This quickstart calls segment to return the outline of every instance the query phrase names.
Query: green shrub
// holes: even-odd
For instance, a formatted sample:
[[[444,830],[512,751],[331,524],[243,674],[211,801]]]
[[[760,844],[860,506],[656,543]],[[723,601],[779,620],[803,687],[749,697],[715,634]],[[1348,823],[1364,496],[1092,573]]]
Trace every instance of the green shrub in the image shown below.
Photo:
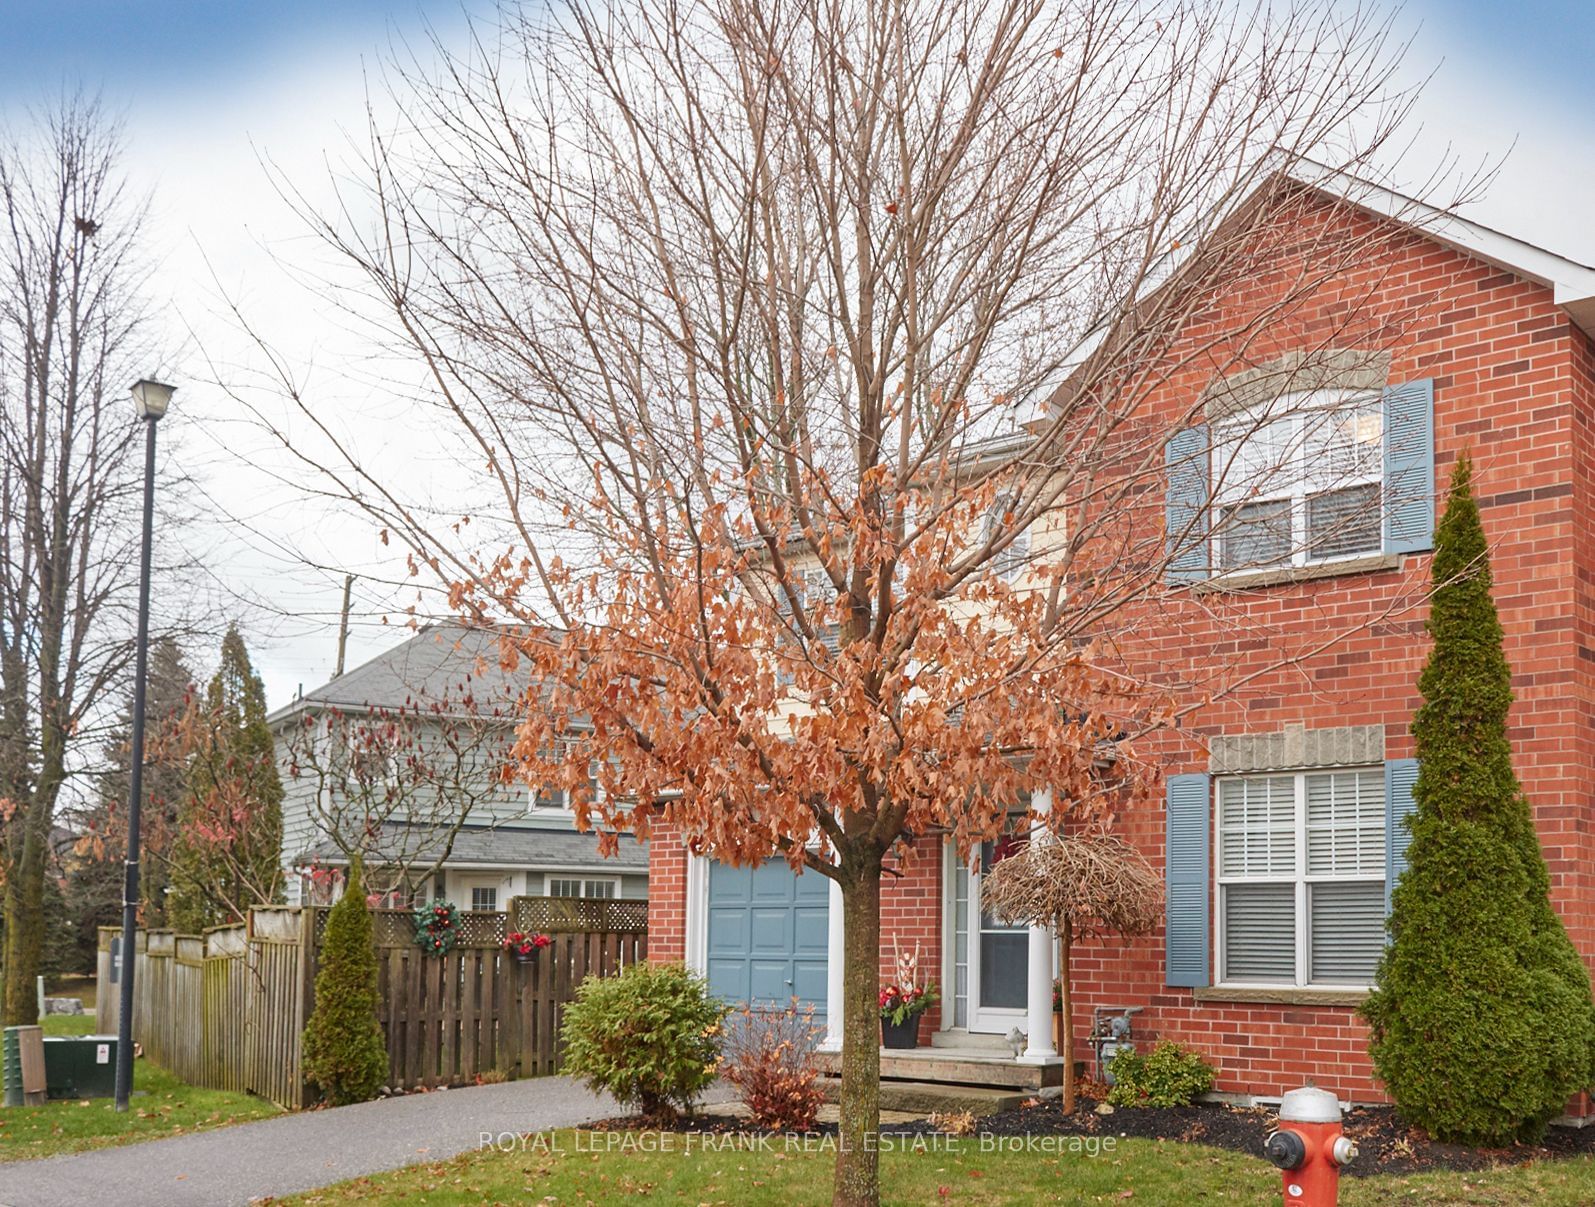
[[[663,1121],[690,1107],[695,1096],[715,1079],[718,1069],[721,1026],[729,1007],[708,995],[705,980],[679,964],[635,964],[616,977],[586,977],[564,1011],[565,1072],[582,1079],[592,1090],[607,1092],[624,1105],[638,1108],[645,1116]]]
[[[1437,531],[1432,570],[1434,588],[1428,626],[1434,642],[1419,682],[1423,702],[1412,724],[1419,763],[1407,869],[1394,889],[1388,946],[1363,1013],[1370,1025],[1373,1064],[1403,1118],[1444,1141],[1493,1146],[1536,1139],[1573,1094],[1595,1080],[1595,1015],[1588,973],[1549,902],[1549,878],[1529,806],[1513,770],[1507,722],[1512,692],[1501,627],[1492,597],[1488,547],[1470,487],[1471,463],[1464,453],[1455,467],[1449,501]]]
[[[1115,1106],[1138,1106],[1169,1107],[1189,1105],[1200,1095],[1211,1091],[1214,1081],[1214,1070],[1198,1053],[1179,1044],[1165,1041],[1157,1044],[1148,1052],[1123,1048],[1112,1058],[1111,1069],[1115,1081],[1107,1100]]]
[[[332,1105],[343,1105],[377,1098],[388,1076],[388,1056],[378,1017],[378,965],[372,925],[363,887],[359,857],[353,859],[344,893],[329,913],[315,985],[315,1005],[303,1037],[303,1065],[306,1078]]]

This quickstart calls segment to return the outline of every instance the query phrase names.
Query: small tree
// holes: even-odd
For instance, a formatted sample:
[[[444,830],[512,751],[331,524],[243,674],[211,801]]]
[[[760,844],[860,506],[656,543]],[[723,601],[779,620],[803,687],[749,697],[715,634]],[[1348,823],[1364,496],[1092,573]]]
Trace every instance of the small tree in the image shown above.
[[[1071,954],[1073,940],[1093,933],[1114,932],[1127,936],[1146,934],[1156,928],[1162,917],[1162,885],[1156,872],[1133,847],[1110,835],[1033,840],[1022,853],[996,863],[982,885],[982,905],[1004,922],[1054,927],[1060,939],[1061,1045],[1064,1062],[1063,1102],[1066,1113],[1075,1109],[1076,1087],[1073,1054]]]
[[[1595,1030],[1589,975],[1549,902],[1549,880],[1530,809],[1513,771],[1506,716],[1513,696],[1491,584],[1488,549],[1471,489],[1471,462],[1465,453],[1454,468],[1449,502],[1437,531],[1432,570],[1434,593],[1428,628],[1434,643],[1419,683],[1424,700],[1413,724],[1420,770],[1415,786],[1408,868],[1395,887],[1389,927],[1392,940],[1379,966],[1378,986],[1362,1010],[1372,1029],[1371,1052],[1375,1067],[1404,1117],[1443,1140],[1490,1145],[1537,1138],[1574,1092],[1590,1083]]]
[[[188,759],[180,734],[193,709],[194,679],[179,642],[167,634],[153,639],[149,651],[146,709],[147,727],[141,822],[140,922],[147,928],[165,927],[168,883],[167,865],[178,830],[178,811],[187,791]],[[105,768],[92,801],[62,820],[77,834],[68,866],[67,905],[80,931],[79,941],[92,964],[99,926],[120,925],[131,754],[131,684],[127,700],[102,748],[100,757]]]
[[[378,966],[371,919],[366,903],[359,856],[353,858],[343,896],[329,913],[315,988],[315,1006],[302,1040],[305,1076],[333,1106],[375,1099],[385,1082],[388,1069],[386,1046],[378,1018]]]
[[[166,868],[172,892],[166,909],[171,926],[195,933],[207,927],[242,919],[250,905],[270,903],[278,898],[281,880],[282,813],[283,790],[277,771],[272,734],[267,724],[264,688],[251,663],[243,637],[230,625],[222,642],[220,663],[202,703],[187,716],[179,741],[188,754],[187,790],[178,809],[178,826]]]

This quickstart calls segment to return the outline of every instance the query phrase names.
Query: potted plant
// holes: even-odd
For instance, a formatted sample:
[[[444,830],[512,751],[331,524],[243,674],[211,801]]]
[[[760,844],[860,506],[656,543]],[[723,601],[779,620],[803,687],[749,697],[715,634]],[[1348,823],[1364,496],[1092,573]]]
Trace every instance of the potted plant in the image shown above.
[[[552,939],[546,934],[527,935],[520,932],[510,932],[503,942],[503,949],[513,956],[518,963],[525,964],[534,963],[540,951],[551,945]]]
[[[890,1049],[911,1049],[917,1047],[920,1015],[939,1000],[932,982],[920,982],[918,970],[918,948],[907,957],[899,952],[896,958],[896,978],[881,989],[879,999],[883,1046]]]

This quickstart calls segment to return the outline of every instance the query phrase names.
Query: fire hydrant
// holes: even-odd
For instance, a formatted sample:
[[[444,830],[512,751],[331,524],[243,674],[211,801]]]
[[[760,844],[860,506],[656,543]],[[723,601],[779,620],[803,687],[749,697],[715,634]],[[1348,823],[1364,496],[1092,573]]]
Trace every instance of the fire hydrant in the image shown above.
[[[1342,1133],[1342,1114],[1335,1094],[1307,1086],[1284,1094],[1278,1115],[1280,1127],[1268,1136],[1263,1147],[1266,1158],[1283,1171],[1284,1200],[1288,1207],[1334,1207],[1338,1199],[1339,1171],[1357,1157],[1357,1146]]]

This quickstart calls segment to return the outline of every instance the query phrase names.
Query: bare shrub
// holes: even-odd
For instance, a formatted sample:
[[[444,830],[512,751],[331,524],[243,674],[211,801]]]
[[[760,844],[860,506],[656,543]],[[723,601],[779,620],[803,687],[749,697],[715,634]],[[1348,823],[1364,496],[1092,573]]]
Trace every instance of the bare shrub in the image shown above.
[[[723,1077],[738,1089],[740,1098],[759,1126],[782,1132],[812,1132],[822,1098],[815,1047],[821,1029],[814,1023],[812,1006],[800,1010],[795,1002],[782,1011],[743,1010],[733,1026],[728,1026],[723,1061]]]

